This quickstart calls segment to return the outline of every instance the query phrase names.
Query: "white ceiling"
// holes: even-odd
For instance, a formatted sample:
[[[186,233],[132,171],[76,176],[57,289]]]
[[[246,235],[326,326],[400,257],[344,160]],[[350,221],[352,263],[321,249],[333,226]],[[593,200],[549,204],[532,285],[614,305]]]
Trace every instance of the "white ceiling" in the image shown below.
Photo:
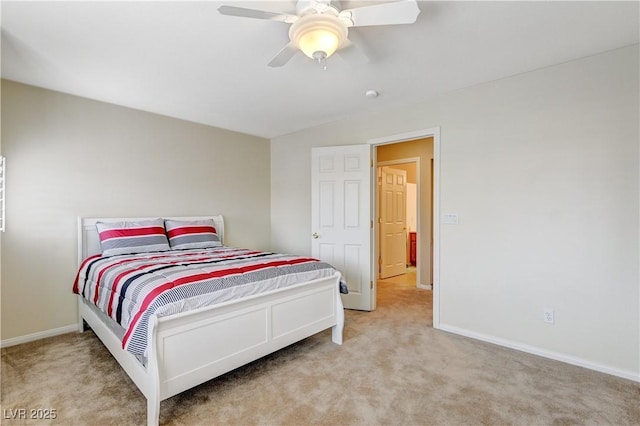
[[[352,28],[361,41],[359,47],[370,55],[370,63],[362,65],[346,63],[338,56],[329,57],[325,72],[310,59],[298,54],[284,68],[268,68],[267,63],[288,41],[288,23],[219,15],[216,8],[224,4],[295,14],[295,1],[130,2],[2,2],[2,78],[267,138],[327,123],[366,110],[377,110],[418,102],[446,92],[638,43],[639,41],[639,2],[553,2],[419,2],[420,13],[416,24]],[[343,8],[358,7],[372,2],[342,1]],[[363,95],[370,88],[381,94],[373,100]]]

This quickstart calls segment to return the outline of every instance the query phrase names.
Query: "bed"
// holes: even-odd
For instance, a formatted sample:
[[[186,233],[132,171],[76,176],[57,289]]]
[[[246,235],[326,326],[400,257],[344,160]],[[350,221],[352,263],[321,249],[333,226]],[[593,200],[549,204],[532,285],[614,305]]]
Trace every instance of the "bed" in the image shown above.
[[[179,393],[326,329],[332,328],[332,342],[342,344],[344,313],[340,293],[340,272],[333,270],[325,276],[300,282],[290,282],[284,287],[265,289],[261,292],[206,306],[192,305],[189,310],[176,313],[170,309],[163,312],[145,313],[145,327],[142,326],[144,349],[127,347],[121,333],[108,313],[100,311],[92,302],[83,297],[81,288],[78,295],[79,331],[84,331],[88,325],[107,348],[147,399],[147,424],[155,425],[159,424],[160,402]],[[78,220],[78,274],[99,256],[103,249],[97,227],[116,223],[148,221],[155,218],[80,218]],[[228,249],[224,244],[224,223],[222,215],[210,216],[161,218],[178,223],[192,221],[212,221],[223,249]],[[168,252],[162,252],[163,256],[174,255]],[[297,278],[309,278],[304,273]],[[76,276],[75,291],[79,280]]]

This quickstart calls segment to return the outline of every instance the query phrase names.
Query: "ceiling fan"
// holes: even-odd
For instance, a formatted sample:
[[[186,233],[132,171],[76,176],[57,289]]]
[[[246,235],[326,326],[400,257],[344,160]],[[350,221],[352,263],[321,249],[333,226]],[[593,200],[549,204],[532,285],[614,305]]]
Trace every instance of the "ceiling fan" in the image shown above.
[[[326,69],[326,59],[337,51],[344,56],[365,58],[364,54],[358,50],[348,38],[349,28],[367,26],[405,24],[410,24],[415,22],[420,11],[415,0],[403,0],[342,10],[338,1],[324,0],[298,0],[296,6],[296,15],[224,5],[218,8],[219,14],[277,21],[290,24],[289,33],[290,42],[268,63],[269,67],[280,67],[284,65],[296,54],[301,51],[307,56],[317,61]]]

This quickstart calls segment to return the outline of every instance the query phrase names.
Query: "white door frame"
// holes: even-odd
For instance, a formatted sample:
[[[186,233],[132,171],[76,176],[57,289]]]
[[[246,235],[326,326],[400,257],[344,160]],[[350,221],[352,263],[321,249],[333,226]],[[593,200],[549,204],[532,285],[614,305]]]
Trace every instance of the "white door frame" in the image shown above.
[[[416,197],[417,232],[416,251],[416,285],[418,288],[431,289],[431,285],[423,285],[421,279],[420,257],[421,219],[421,202],[420,193],[421,183],[418,177],[416,186],[417,190]],[[421,176],[421,161],[420,157],[409,157],[400,159],[378,162],[374,164],[379,167],[386,166],[391,166],[399,164],[415,163],[416,167],[416,176]],[[375,235],[378,239],[376,243],[377,250],[379,250],[379,235]],[[376,218],[379,217],[380,212],[376,210]],[[378,278],[376,274],[376,279]]]
[[[433,137],[433,157],[434,161],[433,180],[433,204],[432,208],[433,222],[433,272],[433,328],[440,329],[440,283],[439,279],[440,275],[440,166],[440,127],[435,127],[404,133],[391,135],[372,139],[367,141],[372,147],[424,138]],[[377,180],[372,176],[371,192],[372,212],[374,211],[377,204]],[[374,258],[376,250],[372,250],[371,266],[372,266],[371,277],[377,277],[376,273],[377,263]],[[374,283],[371,296],[372,298],[372,306],[375,310],[377,287]],[[375,149],[372,149],[372,153],[373,165],[377,165],[377,154]],[[377,227],[373,227],[373,242],[377,241],[378,236]],[[377,168],[372,166],[372,173],[377,173]]]

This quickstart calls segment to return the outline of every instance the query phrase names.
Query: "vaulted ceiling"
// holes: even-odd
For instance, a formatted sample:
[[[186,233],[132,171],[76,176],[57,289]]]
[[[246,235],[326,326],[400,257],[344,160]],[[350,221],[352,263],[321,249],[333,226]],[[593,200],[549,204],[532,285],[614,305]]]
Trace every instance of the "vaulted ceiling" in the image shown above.
[[[124,1],[20,2],[2,1],[2,77],[14,81],[268,138],[338,120],[365,110],[380,110],[422,101],[450,91],[638,43],[640,14],[639,2],[577,1],[501,2],[417,2],[421,12],[415,24],[352,28],[351,33],[370,60],[366,63],[351,63],[336,55],[327,59],[327,70],[300,54],[282,68],[269,68],[267,64],[289,40],[287,23],[220,15],[217,10],[222,4],[295,14],[295,1],[128,2]],[[342,1],[343,9],[385,2]],[[367,89],[379,91],[377,99],[364,96]]]

